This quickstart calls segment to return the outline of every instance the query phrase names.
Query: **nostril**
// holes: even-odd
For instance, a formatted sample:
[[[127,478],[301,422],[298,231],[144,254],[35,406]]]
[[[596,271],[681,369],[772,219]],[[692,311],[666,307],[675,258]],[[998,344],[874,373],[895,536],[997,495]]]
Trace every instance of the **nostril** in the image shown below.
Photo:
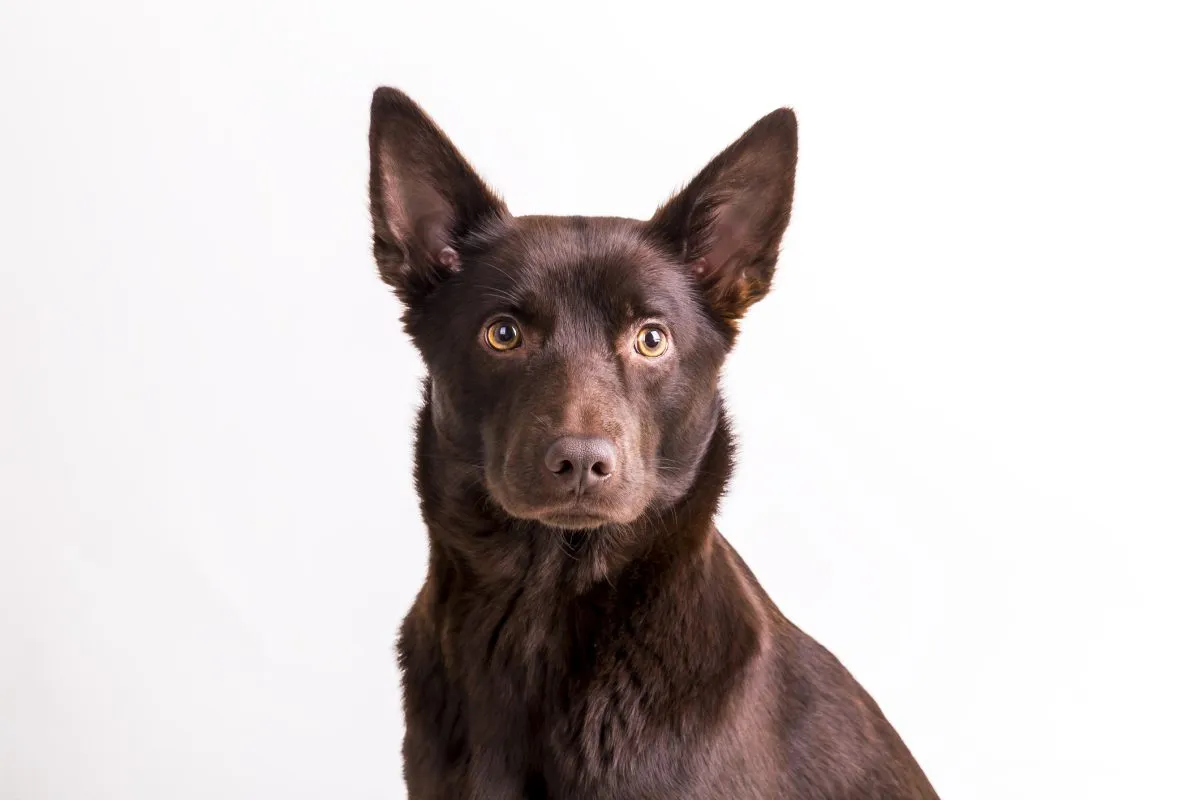
[[[558,475],[564,476],[569,474],[572,471],[573,467],[570,461],[564,460],[558,463],[557,467],[552,467],[551,471]]]
[[[591,470],[594,474],[600,477],[608,477],[612,472],[612,465],[609,461],[598,461],[592,465]]]

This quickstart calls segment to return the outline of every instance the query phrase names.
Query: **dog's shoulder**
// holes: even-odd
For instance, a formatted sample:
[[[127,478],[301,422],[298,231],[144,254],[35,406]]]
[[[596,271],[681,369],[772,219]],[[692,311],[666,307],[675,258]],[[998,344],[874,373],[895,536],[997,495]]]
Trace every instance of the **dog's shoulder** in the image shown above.
[[[791,791],[806,796],[925,800],[937,795],[876,703],[836,656],[793,623],[774,604],[737,551],[719,534],[714,540],[715,553],[728,562],[738,580],[729,589],[742,592],[759,612],[759,660],[748,667],[760,673],[751,702],[757,709],[757,728],[774,730],[778,756],[791,781]]]

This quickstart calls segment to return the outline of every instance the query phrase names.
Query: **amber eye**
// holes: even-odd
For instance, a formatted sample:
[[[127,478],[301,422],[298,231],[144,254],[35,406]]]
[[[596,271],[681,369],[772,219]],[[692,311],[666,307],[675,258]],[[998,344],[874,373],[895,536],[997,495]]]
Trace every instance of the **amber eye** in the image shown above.
[[[507,351],[515,348],[521,343],[521,336],[520,331],[515,321],[508,319],[501,319],[492,323],[486,330],[486,339],[489,346],[497,351]]]
[[[664,329],[656,325],[647,325],[640,329],[636,338],[635,345],[637,352],[646,357],[659,357],[667,350],[667,336]]]

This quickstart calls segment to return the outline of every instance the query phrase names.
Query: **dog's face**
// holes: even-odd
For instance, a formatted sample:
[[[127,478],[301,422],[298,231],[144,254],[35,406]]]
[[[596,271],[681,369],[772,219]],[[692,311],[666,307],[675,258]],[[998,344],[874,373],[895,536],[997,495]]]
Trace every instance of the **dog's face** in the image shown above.
[[[426,115],[401,92],[380,88],[372,104],[370,190],[377,264],[406,307],[405,324],[429,367],[431,415],[444,455],[474,474],[493,502],[508,515],[567,530],[631,523],[676,501],[690,487],[719,413],[718,374],[743,312],[768,290],[790,209],[796,157],[796,123],[790,111],[780,110],[763,118],[646,222],[616,218],[512,217]]]

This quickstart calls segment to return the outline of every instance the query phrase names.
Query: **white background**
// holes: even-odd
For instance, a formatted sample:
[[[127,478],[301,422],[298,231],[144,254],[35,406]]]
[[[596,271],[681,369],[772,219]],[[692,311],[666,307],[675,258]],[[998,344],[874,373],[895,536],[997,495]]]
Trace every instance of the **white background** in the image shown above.
[[[410,426],[422,367],[397,324],[398,306],[372,272],[366,199],[368,103],[376,84],[398,85],[421,101],[518,212],[645,215],[761,114],[786,103],[801,117],[797,206],[774,293],[753,312],[725,376],[743,453],[721,526],[789,616],[832,649],[874,694],[946,799],[1181,797],[1194,790],[1198,702],[1196,539],[1200,532],[1200,322],[1200,61],[1195,4],[1044,2],[681,6],[356,3],[6,2],[0,20],[0,796],[16,799],[401,798],[399,696],[390,640],[424,574],[425,543],[410,482]]]

